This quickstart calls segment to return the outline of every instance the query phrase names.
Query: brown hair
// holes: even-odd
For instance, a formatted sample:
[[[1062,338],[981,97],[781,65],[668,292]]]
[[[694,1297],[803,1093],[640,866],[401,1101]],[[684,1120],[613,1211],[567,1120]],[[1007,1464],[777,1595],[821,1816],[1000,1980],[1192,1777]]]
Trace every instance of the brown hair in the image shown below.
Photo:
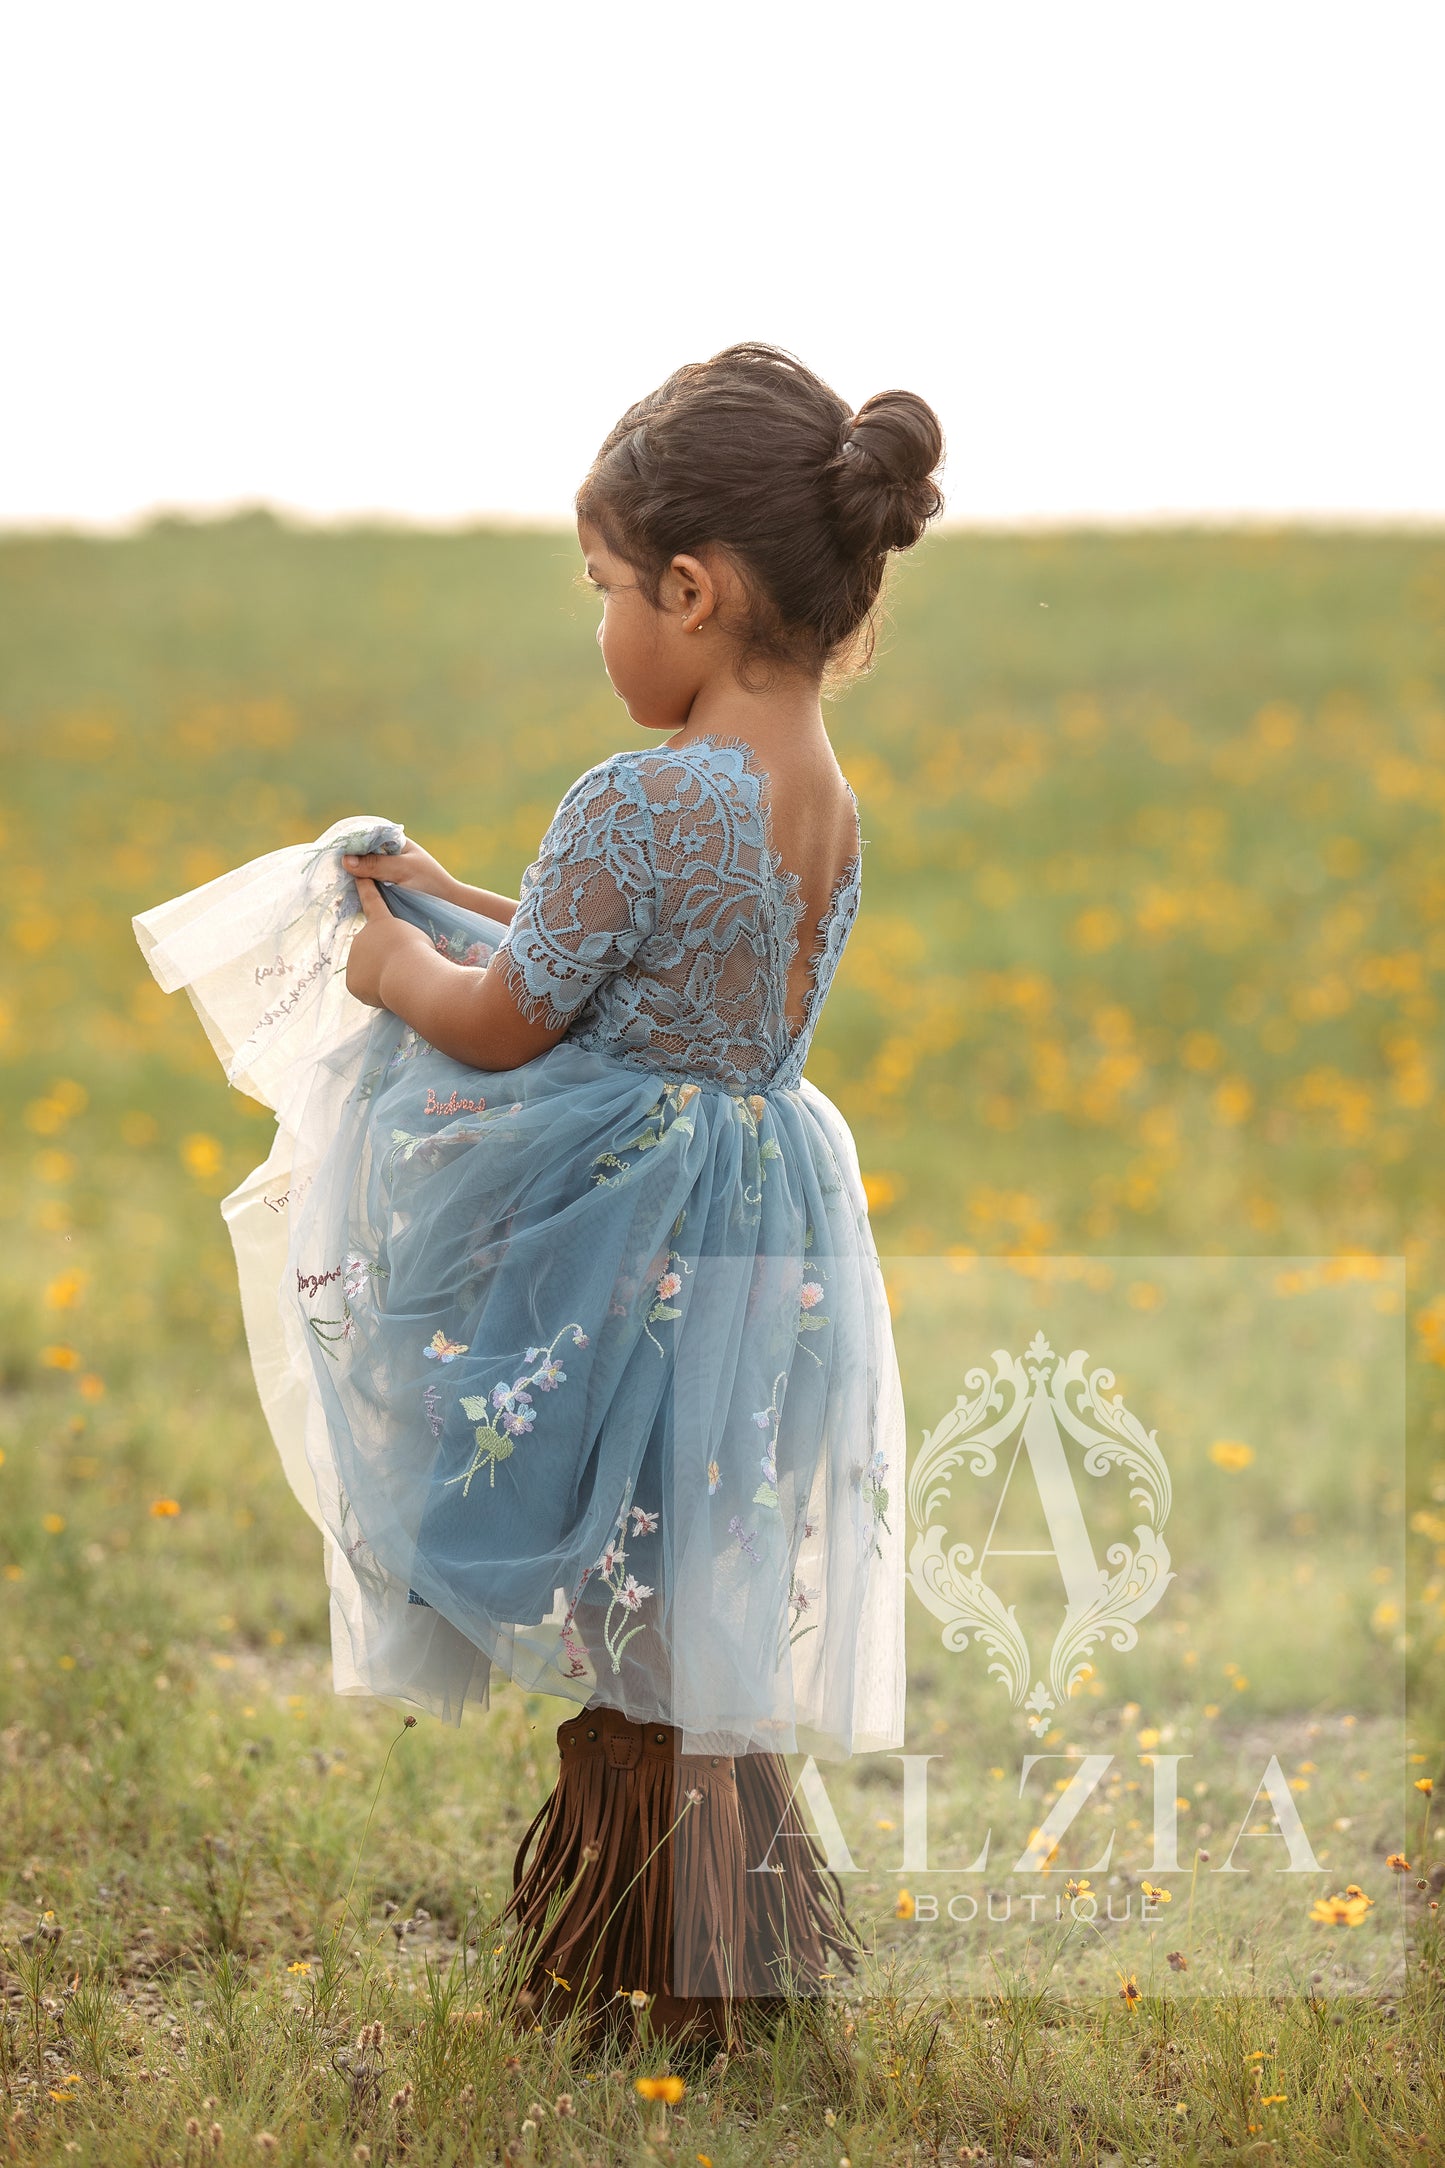
[[[741,667],[754,658],[836,675],[871,662],[876,636],[874,615],[889,553],[914,546],[944,503],[935,475],[945,450],[939,420],[925,401],[908,391],[884,391],[853,413],[839,395],[791,355],[770,345],[748,341],[680,369],[623,415],[603,444],[575,500],[578,513],[639,575],[639,584],[654,608],[660,604],[661,578],[674,556],[717,545],[733,560],[749,592],[752,607],[742,633]]]

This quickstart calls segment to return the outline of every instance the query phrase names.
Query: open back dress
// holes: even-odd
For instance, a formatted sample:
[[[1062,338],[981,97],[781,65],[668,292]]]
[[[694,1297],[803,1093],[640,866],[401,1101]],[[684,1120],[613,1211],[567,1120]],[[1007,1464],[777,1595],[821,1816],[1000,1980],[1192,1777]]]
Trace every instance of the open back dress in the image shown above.
[[[336,1690],[389,1697],[458,1723],[466,1700],[485,1707],[494,1669],[531,1690],[680,1726],[687,1752],[807,1751],[829,1759],[903,1743],[903,1401],[885,1288],[848,1124],[802,1069],[861,898],[862,838],[816,927],[774,847],[769,777],[746,740],[716,736],[614,752],[568,789],[527,872],[511,926],[402,886],[382,884],[384,900],[461,966],[501,971],[525,1014],[567,1034],[538,1058],[505,1072],[465,1066],[345,989],[346,955],[362,914],[343,851],[400,849],[401,829],[364,815],[338,823],[314,844],[279,850],[136,918],[136,934],[160,985],[188,990],[231,1082],[275,1109],[278,1129],[268,1160],[225,1201],[259,1396],[293,1489],[325,1534]],[[789,981],[812,939],[802,1029],[789,1022]]]

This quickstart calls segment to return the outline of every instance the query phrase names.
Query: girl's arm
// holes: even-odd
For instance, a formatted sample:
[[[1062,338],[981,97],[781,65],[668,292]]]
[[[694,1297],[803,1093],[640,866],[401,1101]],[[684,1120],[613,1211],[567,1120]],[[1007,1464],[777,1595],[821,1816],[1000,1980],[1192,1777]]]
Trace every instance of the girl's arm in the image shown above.
[[[481,916],[510,925],[519,906],[517,900],[503,897],[495,893],[453,880],[447,895],[450,901]]]
[[[566,1026],[556,1029],[530,1022],[519,1009],[500,973],[461,965],[440,954],[423,930],[390,914],[373,880],[360,877],[356,883],[367,921],[354,937],[347,965],[347,985],[352,994],[369,1005],[387,1009],[413,1027],[431,1046],[468,1067],[496,1072],[510,1071],[538,1057],[566,1035]]]
[[[404,886],[433,895],[492,920],[510,925],[518,907],[518,901],[457,881],[432,855],[409,840],[402,852],[394,855],[379,853],[368,856],[347,853],[342,860],[348,872],[357,877]]]

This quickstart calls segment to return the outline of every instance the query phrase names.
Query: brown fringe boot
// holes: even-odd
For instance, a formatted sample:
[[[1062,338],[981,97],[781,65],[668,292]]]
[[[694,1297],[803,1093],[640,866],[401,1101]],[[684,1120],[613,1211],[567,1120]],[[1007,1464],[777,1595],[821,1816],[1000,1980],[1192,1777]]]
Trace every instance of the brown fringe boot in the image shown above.
[[[789,1996],[822,1994],[841,1971],[855,1972],[863,1946],[847,1913],[842,1882],[826,1865],[823,1850],[801,1819],[793,1800],[793,1784],[783,1757],[770,1751],[737,1755],[734,1765],[745,1851],[745,1964],[739,1984],[761,2014],[780,2015]]]
[[[531,1944],[524,1954],[524,1990],[535,2015],[557,2016],[570,2009],[585,2010],[588,2035],[636,2028],[638,2012],[631,1997],[646,1996],[648,2024],[671,2041],[735,2041],[734,1984],[745,1935],[743,1833],[732,1757],[681,1754],[676,1726],[632,1721],[615,1708],[587,1710],[558,1727],[559,1782],[525,1834],[515,1860],[512,1897],[503,1914]]]

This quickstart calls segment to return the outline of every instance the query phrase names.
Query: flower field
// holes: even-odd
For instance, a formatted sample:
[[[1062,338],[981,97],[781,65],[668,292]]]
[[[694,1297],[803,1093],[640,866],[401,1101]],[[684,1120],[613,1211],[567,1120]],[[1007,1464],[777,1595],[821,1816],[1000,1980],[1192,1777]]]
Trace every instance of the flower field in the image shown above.
[[[1307,1311],[1336,1370],[1292,1448],[1330,1477],[1324,1526],[1268,1520],[1267,1440],[1221,1406],[1194,1443],[1200,1535],[1259,1561],[1257,1610],[1212,1616],[1204,1580],[1178,1589],[1195,1679],[1100,1648],[1078,1721],[1029,1736],[1032,1752],[1072,1749],[1092,1697],[1132,1758],[1184,1740],[1217,1790],[1247,1740],[1277,1722],[1301,1799],[1323,1757],[1308,1724],[1358,1723],[1361,1763],[1387,1748],[1371,1684],[1397,1674],[1407,1701],[1399,1765],[1372,1764],[1371,1875],[1288,1899],[1320,1962],[1288,1995],[1254,1993],[1246,1935],[1198,1895],[1198,1865],[1142,1885],[1118,1778],[1124,1879],[1167,1909],[1148,1969],[1084,1927],[984,1991],[916,1968],[921,1879],[898,1868],[896,1762],[829,1780],[886,1928],[870,1980],[721,2068],[676,2073],[648,2046],[604,2064],[534,2035],[507,1995],[496,1919],[519,1836],[552,1780],[560,1705],[504,1691],[456,1731],[331,1693],[320,1547],[284,1482],[255,1400],[220,1201],[268,1152],[269,1113],[229,1091],[189,1002],[158,991],[135,944],[130,915],[353,812],[397,820],[462,879],[512,895],[565,786],[634,733],[603,678],[569,535],[295,531],[257,514],[208,525],[165,520],[131,540],[0,537],[0,1888],[0,2129],[11,2160],[192,2166],[204,2160],[757,2162],[1439,2159],[1443,1861],[1429,1822],[1445,1736],[1445,536],[1284,531],[934,537],[899,572],[876,670],[834,703],[829,727],[864,814],[864,904],[808,1066],[856,1134],[880,1254],[900,1262],[899,1343],[908,1344],[908,1262],[1031,1281],[1058,1259],[1094,1260],[1136,1318],[1176,1285],[1156,1260],[1247,1260],[1264,1342],[1285,1347]],[[982,1838],[1021,1735],[919,1614],[911,1620],[911,1731],[958,1747],[949,1816]],[[1376,1482],[1351,1485],[1377,1328],[1397,1332],[1402,1458]],[[1352,1993],[1344,1951],[1392,1934],[1401,1958],[1384,1992]],[[1265,1570],[1313,1533],[1323,1565],[1286,1608]],[[1305,1606],[1298,1662],[1274,1661]]]

